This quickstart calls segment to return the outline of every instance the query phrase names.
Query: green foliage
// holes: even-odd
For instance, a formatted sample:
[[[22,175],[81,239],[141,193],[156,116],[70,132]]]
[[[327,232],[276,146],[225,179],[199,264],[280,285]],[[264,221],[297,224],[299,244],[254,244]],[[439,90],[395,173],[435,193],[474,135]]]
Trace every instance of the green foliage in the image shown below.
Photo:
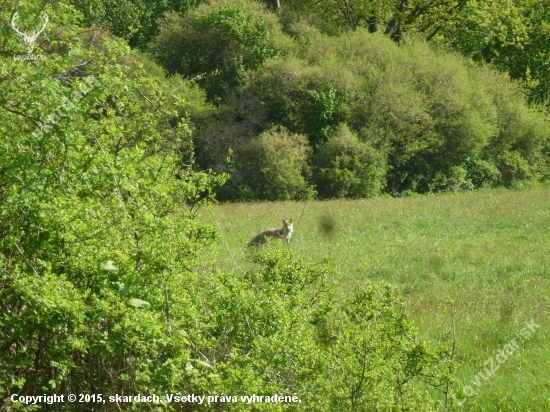
[[[259,6],[253,7],[243,2],[235,2],[226,5],[218,4],[199,6],[183,18],[173,14],[169,15],[161,28],[160,35],[151,43],[149,50],[156,60],[171,74],[176,73],[191,77],[205,75],[199,82],[205,89],[211,99],[224,96],[228,88],[240,84],[245,70],[255,69],[267,58],[273,55],[274,51],[269,42],[268,26],[262,17],[265,12]]]
[[[336,94],[333,85],[329,83],[327,88],[327,92],[318,92],[315,90],[310,90],[309,93],[313,101],[317,114],[311,122],[312,130],[309,134],[311,135],[314,144],[320,141],[326,140],[329,131],[333,113],[335,109]]]
[[[242,181],[250,177],[245,175],[241,171],[246,162],[244,157],[251,140],[262,131],[265,121],[265,115],[262,108],[258,106],[258,101],[248,94],[242,93],[238,95],[230,94],[226,99],[227,103],[216,106],[210,106],[199,114],[192,108],[190,116],[194,126],[194,139],[196,160],[198,165],[205,169],[212,168],[216,173],[231,173],[231,181],[221,189],[225,192],[230,191]],[[228,162],[228,151],[232,152]]]
[[[164,19],[164,14],[170,12],[182,15],[200,3],[200,0],[165,0],[161,1],[139,0],[72,0],[68,1],[81,13],[83,23],[87,25],[97,24],[108,29],[115,35],[129,40],[130,46],[144,49],[152,38],[160,32],[159,25]]]
[[[429,400],[411,392],[410,380],[417,376],[420,370],[424,369],[424,373],[433,368],[428,348],[421,342],[416,341],[410,321],[404,314],[401,302],[395,295],[391,287],[383,284],[376,287],[370,285],[357,288],[345,301],[341,308],[316,320],[323,326],[319,338],[329,350],[328,361],[336,366],[330,376],[339,396],[330,399],[333,410],[341,408],[348,410],[390,410],[400,408],[412,408],[419,411],[433,410],[433,406]]]
[[[501,176],[497,167],[492,163],[483,160],[467,158],[464,166],[467,172],[466,179],[465,181],[469,181],[475,187],[485,187],[493,185],[501,180]]]
[[[338,197],[348,197],[352,198],[376,196],[385,184],[384,179],[386,174],[384,156],[368,144],[360,141],[357,137],[346,125],[342,123],[332,134],[326,143],[319,147],[315,162],[317,166],[316,181],[320,196],[325,198]]]
[[[333,23],[339,30],[365,28],[372,32],[381,31],[394,40],[400,41],[404,33],[419,32],[428,38],[432,37],[441,30],[458,20],[458,14],[469,0],[455,0],[443,2],[434,2],[427,0],[414,0],[404,3],[394,0],[323,0],[319,1],[303,0],[291,0],[290,7],[301,11],[305,10],[319,15]]]
[[[286,250],[268,248],[253,255],[253,261],[261,265],[261,269],[248,273],[246,279],[257,285],[254,308],[244,304],[246,316],[251,321],[250,328],[254,331],[262,330],[267,343],[257,355],[269,360],[262,374],[274,388],[278,385],[295,388],[302,401],[314,410],[325,411],[339,410],[378,411],[415,407],[419,410],[432,410],[431,401],[413,391],[409,381],[418,376],[421,369],[439,374],[433,352],[416,340],[415,331],[403,310],[402,303],[388,285],[358,287],[348,298],[337,299],[332,286],[326,279],[324,269],[315,269],[298,261]],[[258,317],[257,310],[266,314]],[[292,346],[286,345],[290,341],[294,342]]]
[[[520,90],[505,77],[486,68],[478,68],[456,55],[436,50],[423,41],[409,39],[399,47],[386,38],[358,29],[352,33],[330,37],[313,30],[302,30],[304,37],[298,43],[299,51],[293,56],[268,60],[256,71],[248,74],[246,88],[262,102],[268,120],[283,125],[293,132],[307,134],[312,146],[316,147],[320,138],[319,131],[325,131],[340,123],[345,123],[374,148],[387,156],[386,191],[395,195],[404,191],[423,193],[432,191],[463,190],[490,184],[508,184],[509,180],[542,179],[547,173],[545,149],[550,133],[546,115],[526,105]],[[525,162],[538,171],[530,174],[523,173],[501,176],[502,155],[510,151],[517,151]],[[485,165],[486,177],[467,176],[474,164]],[[328,83],[334,92],[323,94],[317,91],[325,89]],[[324,102],[325,109],[320,111],[320,102]]]
[[[213,229],[194,220],[197,208],[224,179],[180,167],[180,163],[192,156],[188,124],[177,113],[186,107],[180,95],[170,94],[164,85],[143,75],[139,68],[122,66],[119,59],[129,52],[121,42],[114,42],[98,32],[93,36],[70,27],[52,27],[52,37],[59,46],[50,48],[47,58],[36,63],[10,59],[0,61],[0,77],[4,80],[0,100],[0,283],[1,321],[0,334],[0,394],[36,394],[46,392],[62,393],[159,392],[180,387],[186,363],[195,361],[182,338],[167,333],[164,284],[171,291],[190,278],[199,248],[215,235]],[[175,327],[193,313],[185,294],[174,295],[170,304]],[[47,9],[52,23],[66,20],[62,9]],[[12,41],[11,32],[4,44]]]
[[[315,195],[315,191],[308,185],[310,170],[307,161],[311,151],[306,136],[290,133],[285,127],[275,126],[262,133],[250,143],[244,159],[245,163],[244,172],[249,178],[243,183],[252,189],[256,197],[262,199],[293,200],[310,198]]]
[[[426,0],[416,0],[405,3],[392,0],[323,0],[319,1],[293,0],[288,3],[289,15],[303,14],[325,31],[343,31],[364,28],[372,32],[383,32],[394,40],[401,41],[409,35],[414,34],[432,42],[445,44],[478,62],[485,62],[519,80],[530,101],[539,104],[547,103],[550,90],[548,56],[550,51],[547,39],[550,29],[548,23],[550,15],[550,6],[546,0],[525,0],[510,2],[503,0],[480,1],[476,0],[457,0],[437,3]],[[317,21],[318,17],[332,23],[332,29],[326,30],[326,21],[321,24]],[[311,13],[317,17],[312,19]]]
[[[337,91],[340,82],[337,78],[337,73],[321,70],[317,67],[309,67],[307,63],[293,56],[285,58],[270,59],[260,68],[255,72],[247,72],[247,90],[254,94],[268,113],[268,119],[274,123],[283,125],[294,132],[307,135],[313,147],[325,140],[331,127],[337,124],[336,110],[339,105],[337,98]]]
[[[499,167],[501,171],[502,177],[505,182],[509,183],[520,180],[528,180],[532,177],[531,174],[531,168],[528,162],[522,157],[520,153],[515,151],[513,152],[508,152],[502,155],[499,159]]]
[[[445,30],[441,30],[433,37],[433,41],[444,43],[479,62],[486,62],[509,74],[511,78],[520,80],[522,87],[531,102],[546,103],[550,92],[550,67],[547,62],[550,49],[547,39],[550,29],[548,23],[550,16],[550,5],[545,0],[525,0],[511,3],[499,0],[494,0],[489,2],[471,1],[467,2],[457,15],[453,25],[445,24]]]
[[[445,175],[441,172],[437,172],[430,186],[430,190],[434,192],[448,191],[455,192],[463,190],[470,190],[474,188],[472,181],[468,177],[468,171],[461,166],[452,166]]]
[[[219,70],[215,76],[206,76],[199,81],[218,107],[195,118],[197,162],[203,168],[232,174],[231,183],[218,193],[224,199],[247,198],[296,198],[292,195],[282,195],[279,190],[258,190],[260,184],[254,181],[267,176],[250,177],[251,155],[255,136],[274,125],[281,125],[293,133],[307,136],[311,148],[316,152],[339,123],[346,123],[372,150],[383,154],[386,164],[385,184],[360,189],[320,187],[329,182],[350,181],[365,172],[350,166],[327,167],[313,179],[306,176],[306,185],[318,184],[320,196],[371,196],[381,190],[392,194],[467,190],[485,186],[512,185],[521,180],[542,181],[549,176],[547,148],[550,130],[547,118],[538,108],[530,108],[526,105],[520,88],[510,83],[508,78],[484,67],[479,67],[455,54],[434,48],[418,38],[404,37],[399,47],[387,38],[358,27],[354,32],[326,35],[305,21],[288,17],[290,12],[283,14],[284,29],[294,40],[281,32],[283,26],[275,21],[272,15],[249,3],[236,3],[229,6],[203,6],[184,19],[174,16],[151,50],[161,64],[171,72],[176,72],[189,62],[181,72],[188,76]],[[512,173],[506,160],[509,152],[517,152],[525,166]],[[264,180],[261,186],[272,184],[280,188],[281,180]],[[225,162],[229,148],[234,152],[231,162]],[[267,31],[253,31],[259,21]],[[368,179],[378,182],[378,171]],[[217,28],[223,28],[223,34],[216,32],[206,35]],[[269,179],[280,179],[275,175],[269,175]],[[452,20],[463,18],[457,13]],[[268,57],[276,50],[281,53]]]

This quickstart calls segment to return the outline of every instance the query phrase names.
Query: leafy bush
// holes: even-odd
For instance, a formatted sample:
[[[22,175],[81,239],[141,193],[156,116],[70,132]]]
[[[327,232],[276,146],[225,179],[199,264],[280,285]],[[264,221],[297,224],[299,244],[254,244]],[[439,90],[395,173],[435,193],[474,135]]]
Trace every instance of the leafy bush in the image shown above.
[[[267,58],[273,55],[274,51],[269,42],[268,26],[263,17],[266,13],[259,5],[253,6],[249,3],[233,2],[226,4],[201,5],[183,17],[174,14],[168,15],[159,35],[150,45],[149,50],[156,60],[172,74],[177,73],[191,77],[204,75],[200,81],[210,98],[223,97],[229,87],[234,87],[240,83],[246,70],[255,69]]]
[[[255,338],[249,340],[252,344],[262,342],[262,346],[241,346],[242,353],[248,351],[261,369],[256,372],[254,381],[245,381],[244,387],[253,389],[260,379],[274,391],[287,391],[291,388],[299,394],[302,404],[319,411],[385,411],[397,408],[421,410],[433,410],[432,400],[415,392],[411,385],[414,379],[419,379],[421,371],[443,384],[445,379],[438,363],[443,359],[415,337],[415,331],[403,310],[403,304],[388,285],[366,285],[359,287],[346,298],[338,296],[325,268],[305,265],[294,258],[288,250],[268,248],[253,253],[252,259],[260,267],[247,273],[243,282],[256,285],[249,299],[241,303],[243,317],[232,324],[244,333]]]
[[[461,166],[453,166],[446,174],[438,170],[429,186],[431,191],[436,192],[448,191],[452,192],[456,192],[464,190],[470,190],[474,188],[472,181],[468,177],[468,171]]]
[[[532,169],[527,160],[521,156],[521,154],[515,151],[513,152],[508,152],[499,157],[498,165],[504,182],[509,183],[520,180],[529,180],[532,176]]]
[[[511,179],[537,179],[548,174],[544,152],[550,135],[550,129],[545,114],[527,106],[519,88],[503,75],[482,67],[477,67],[456,55],[433,48],[421,40],[407,39],[400,47],[385,37],[360,29],[332,37],[301,27],[296,52],[288,57],[269,59],[256,71],[247,73],[246,89],[256,95],[267,113],[267,120],[283,125],[293,132],[306,134],[315,149],[323,140],[322,135],[342,122],[357,131],[361,139],[387,155],[386,191],[395,195],[402,191],[426,192],[470,187],[488,183],[504,183],[492,172],[500,167],[504,152],[517,151],[527,164],[537,169],[537,173],[517,173],[510,175]],[[473,163],[486,164],[492,171],[483,179],[460,176]]]
[[[165,13],[171,12],[183,15],[198,4],[201,0],[170,0],[162,1],[132,0],[70,0],[66,3],[71,3],[81,14],[83,23],[87,25],[99,24],[121,38],[129,39],[129,45],[142,49],[146,48],[147,44],[159,31],[159,24],[163,19]]]
[[[244,157],[252,140],[264,129],[265,120],[265,112],[254,97],[248,93],[231,94],[226,97],[226,103],[198,112],[193,107],[190,111],[190,118],[194,126],[193,138],[197,165],[205,169],[212,169],[218,173],[231,173],[230,185],[225,185],[222,189],[226,199],[238,184],[246,180],[247,176],[243,175]],[[233,153],[228,157],[229,149]],[[226,160],[230,157],[230,163]]]
[[[195,362],[182,335],[169,333],[167,304],[174,319],[187,319],[194,312],[186,294],[174,294],[167,302],[166,293],[193,279],[198,250],[216,232],[195,220],[196,209],[205,202],[214,187],[225,179],[181,167],[181,162],[193,156],[187,121],[176,114],[186,110],[180,94],[170,94],[165,85],[119,62],[129,49],[101,33],[79,33],[69,24],[55,29],[61,48],[49,50],[55,54],[35,65],[15,60],[0,61],[0,77],[13,79],[2,90],[0,122],[0,340],[0,398],[16,393],[21,395],[51,393],[161,393],[182,388],[187,363]],[[65,8],[46,8],[52,22],[66,22]],[[10,32],[5,34],[6,45],[14,39]],[[3,110],[19,106],[20,111]]]
[[[372,197],[378,194],[385,184],[384,178],[386,173],[383,155],[368,144],[360,141],[357,137],[346,125],[342,123],[332,134],[326,143],[319,147],[315,162],[317,167],[316,178],[316,183],[321,197],[329,198],[334,197]]]
[[[283,125],[293,132],[307,135],[311,146],[314,147],[326,140],[329,130],[338,123],[336,113],[340,103],[337,98],[339,87],[343,80],[338,78],[343,74],[335,71],[321,70],[317,67],[309,67],[307,63],[291,55],[285,58],[270,59],[260,68],[255,72],[247,72],[247,90],[257,97],[268,114],[268,120],[275,124]]]
[[[262,133],[255,139],[250,142],[245,155],[242,173],[247,176],[243,183],[252,189],[258,198],[262,199],[281,200],[308,199],[315,195],[315,191],[309,186],[308,181],[310,170],[307,161],[311,151],[306,136],[290,133],[285,127],[275,126]]]
[[[474,187],[482,187],[494,185],[501,181],[501,176],[497,167],[492,163],[484,160],[467,158],[464,164],[464,167],[467,172],[467,179],[471,182]]]

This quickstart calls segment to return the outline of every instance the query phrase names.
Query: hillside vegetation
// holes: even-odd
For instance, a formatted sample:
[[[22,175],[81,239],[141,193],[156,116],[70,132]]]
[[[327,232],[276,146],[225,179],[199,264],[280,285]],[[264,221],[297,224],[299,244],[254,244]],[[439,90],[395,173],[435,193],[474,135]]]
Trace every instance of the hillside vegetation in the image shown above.
[[[455,53],[435,48],[419,38],[406,36],[399,45],[387,37],[361,28],[336,34],[327,34],[305,20],[278,21],[273,14],[253,2],[215,3],[199,7],[183,17],[172,15],[161,25],[159,36],[151,43],[149,50],[154,59],[170,73],[189,77],[202,76],[198,83],[205,91],[210,108],[190,115],[196,129],[194,140],[198,166],[230,174],[230,180],[218,194],[221,199],[249,199],[286,200],[312,198],[371,197],[380,194],[422,193],[467,190],[480,187],[511,186],[523,181],[544,181],[548,179],[550,127],[545,113],[528,106],[519,86],[494,70],[476,65]],[[269,132],[269,140],[261,138]]]

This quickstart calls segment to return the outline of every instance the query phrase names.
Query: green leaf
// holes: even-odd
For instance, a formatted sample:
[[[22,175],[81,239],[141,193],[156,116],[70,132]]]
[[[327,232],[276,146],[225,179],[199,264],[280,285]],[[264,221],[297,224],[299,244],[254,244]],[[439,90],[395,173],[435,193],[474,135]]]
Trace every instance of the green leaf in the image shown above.
[[[118,269],[115,265],[114,267],[114,262],[110,260],[108,261],[103,262],[99,265],[102,270],[113,271],[117,271]]]
[[[207,367],[211,369],[213,369],[211,365],[208,362],[200,360],[199,359],[198,364],[199,364],[203,366]]]
[[[129,301],[129,303],[130,305],[137,308],[145,308],[150,307],[150,303],[146,301],[136,298],[134,298]]]
[[[128,285],[127,285],[123,283],[117,283],[118,287],[117,292],[122,295],[125,295],[129,293],[129,289]]]

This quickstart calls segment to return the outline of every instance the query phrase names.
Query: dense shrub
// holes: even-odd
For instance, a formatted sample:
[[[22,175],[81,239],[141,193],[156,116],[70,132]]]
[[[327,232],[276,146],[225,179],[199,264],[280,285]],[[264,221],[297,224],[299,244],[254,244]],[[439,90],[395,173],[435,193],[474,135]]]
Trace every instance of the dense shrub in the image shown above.
[[[479,159],[473,159],[467,158],[464,164],[464,167],[467,172],[466,179],[475,187],[489,187],[495,185],[501,181],[501,175],[497,167],[491,162]]]
[[[317,147],[329,130],[344,122],[364,140],[387,155],[387,170],[385,190],[394,194],[404,191],[426,192],[445,190],[462,190],[489,184],[509,184],[511,180],[539,179],[548,174],[544,151],[550,137],[550,128],[544,114],[527,106],[519,89],[504,76],[486,68],[475,66],[457,55],[434,49],[425,42],[409,39],[399,46],[383,36],[360,30],[331,37],[318,32],[301,28],[302,37],[297,42],[297,50],[292,56],[268,60],[257,70],[247,74],[247,90],[255,94],[267,112],[267,119],[287,127],[290,131],[307,134],[312,146]],[[516,152],[519,157],[511,169],[525,171],[511,174],[509,165],[503,160],[508,152]],[[485,172],[473,171],[473,164],[484,165]],[[538,172],[525,173],[527,165]],[[467,176],[471,172],[477,176]]]
[[[432,383],[441,388],[446,378],[441,366],[448,364],[442,359],[415,337],[415,332],[403,309],[403,303],[388,285],[373,286],[369,284],[358,287],[345,298],[337,294],[325,268],[307,265],[294,259],[288,250],[267,248],[253,253],[253,261],[260,266],[247,273],[242,281],[251,292],[242,296],[238,305],[244,315],[236,317],[232,323],[236,337],[241,333],[250,337],[248,342],[238,348],[240,353],[250,353],[252,358],[258,360],[256,372],[241,384],[251,389],[259,386],[258,372],[266,387],[274,391],[291,389],[299,394],[302,402],[295,410],[303,410],[305,405],[315,411],[386,411],[396,409],[409,409],[417,411],[434,410],[433,401],[424,395],[415,393],[412,384],[422,373],[434,377]],[[249,284],[255,284],[254,291],[250,290]]]
[[[338,72],[339,67],[334,67],[330,70],[324,70],[319,67],[309,65],[304,61],[292,56],[269,60],[257,71],[247,73],[247,90],[256,95],[268,114],[268,119],[274,123],[282,125],[294,132],[307,135],[311,145],[314,147],[326,140],[330,127],[338,123],[338,109],[342,109],[341,104],[337,99],[343,89],[339,86],[346,80],[346,73]]]
[[[464,190],[469,190],[474,188],[472,180],[468,178],[468,171],[461,166],[453,166],[445,173],[438,171],[429,185],[430,191],[436,192],[447,191],[456,192]]]
[[[153,36],[157,35],[159,31],[159,24],[163,19],[165,13],[171,12],[183,15],[198,4],[201,0],[171,0],[159,1],[137,0],[69,0],[68,2],[81,13],[82,22],[87,25],[98,24],[110,30],[110,32],[124,39],[128,39],[131,46],[144,49]]]
[[[167,16],[159,34],[149,47],[150,54],[171,74],[177,73],[190,77],[203,76],[199,82],[205,89],[210,98],[223,97],[229,89],[240,84],[245,71],[251,69],[255,69],[267,58],[273,55],[275,51],[269,41],[270,34],[264,17],[269,17],[259,4],[235,1],[225,4],[202,5],[192,10],[184,18],[172,13]]]
[[[262,133],[250,142],[244,155],[242,171],[246,176],[241,183],[243,187],[248,188],[254,193],[256,198],[276,200],[284,200],[307,199],[315,195],[315,191],[307,184],[311,173],[307,162],[311,152],[306,136],[290,133],[285,127],[275,126]]]
[[[325,198],[338,197],[349,197],[353,198],[364,197],[372,197],[378,194],[383,187],[386,173],[383,154],[368,144],[360,141],[357,136],[343,123],[337,127],[329,138],[327,142],[320,146],[315,160],[316,168],[316,175],[315,179],[320,196]]]
[[[216,231],[194,219],[198,206],[206,201],[214,186],[224,180],[180,165],[193,156],[187,120],[178,116],[186,107],[181,95],[157,80],[146,76],[141,69],[120,64],[128,49],[120,42],[113,41],[100,32],[79,34],[72,24],[73,15],[58,3],[45,7],[58,35],[52,55],[36,65],[10,59],[0,61],[0,77],[13,79],[2,87],[2,104],[21,108],[21,112],[0,110],[0,322],[0,399],[13,394],[25,395],[81,393],[162,393],[180,390],[191,381],[198,386],[208,378],[186,374],[198,361],[179,332],[182,320],[193,318],[194,306],[185,292],[165,295],[196,279],[197,253]],[[15,47],[12,34],[4,32],[3,44]],[[19,407],[6,401],[2,408]]]
[[[385,36],[360,28],[352,32],[324,34],[304,20],[282,13],[282,26],[273,14],[252,3],[244,2],[200,7],[186,17],[171,17],[151,49],[151,54],[171,73],[181,73],[189,76],[217,70],[219,75],[205,77],[200,81],[210,98],[223,96],[223,102],[213,99],[219,109],[193,119],[197,130],[195,142],[198,164],[205,169],[229,173],[232,177],[229,185],[219,193],[224,199],[247,198],[273,199],[302,197],[265,189],[266,185],[282,186],[276,174],[262,174],[263,183],[250,175],[250,153],[254,153],[255,136],[274,125],[284,126],[291,133],[305,135],[312,150],[320,155],[308,159],[309,165],[318,169],[314,179],[306,178],[306,185],[317,184],[320,197],[370,196],[380,191],[397,195],[402,192],[430,192],[467,190],[484,186],[510,185],[523,180],[546,180],[549,175],[547,148],[550,140],[550,127],[546,115],[537,109],[528,107],[519,87],[511,83],[507,77],[485,67],[479,67],[455,54],[437,49],[422,40],[407,37],[398,45]],[[345,124],[359,137],[367,164],[373,165],[376,151],[385,161],[384,183],[379,186],[379,168],[372,169],[370,180],[373,186],[359,188],[352,180],[368,172],[360,171],[358,153],[353,167],[343,156],[329,161],[324,154],[336,143],[324,146],[339,124]],[[320,169],[310,161],[320,156],[332,166]],[[233,153],[232,162],[226,163],[229,148]]]
[[[191,107],[190,118],[194,126],[193,139],[197,164],[204,169],[211,168],[218,173],[225,172],[230,173],[232,177],[231,187],[244,179],[242,167],[244,163],[243,155],[246,151],[252,139],[263,131],[266,119],[265,112],[254,97],[246,93],[237,94],[233,93],[226,97],[226,103],[215,106],[211,105],[205,110],[200,112]],[[231,162],[227,163],[229,148],[232,152]]]

